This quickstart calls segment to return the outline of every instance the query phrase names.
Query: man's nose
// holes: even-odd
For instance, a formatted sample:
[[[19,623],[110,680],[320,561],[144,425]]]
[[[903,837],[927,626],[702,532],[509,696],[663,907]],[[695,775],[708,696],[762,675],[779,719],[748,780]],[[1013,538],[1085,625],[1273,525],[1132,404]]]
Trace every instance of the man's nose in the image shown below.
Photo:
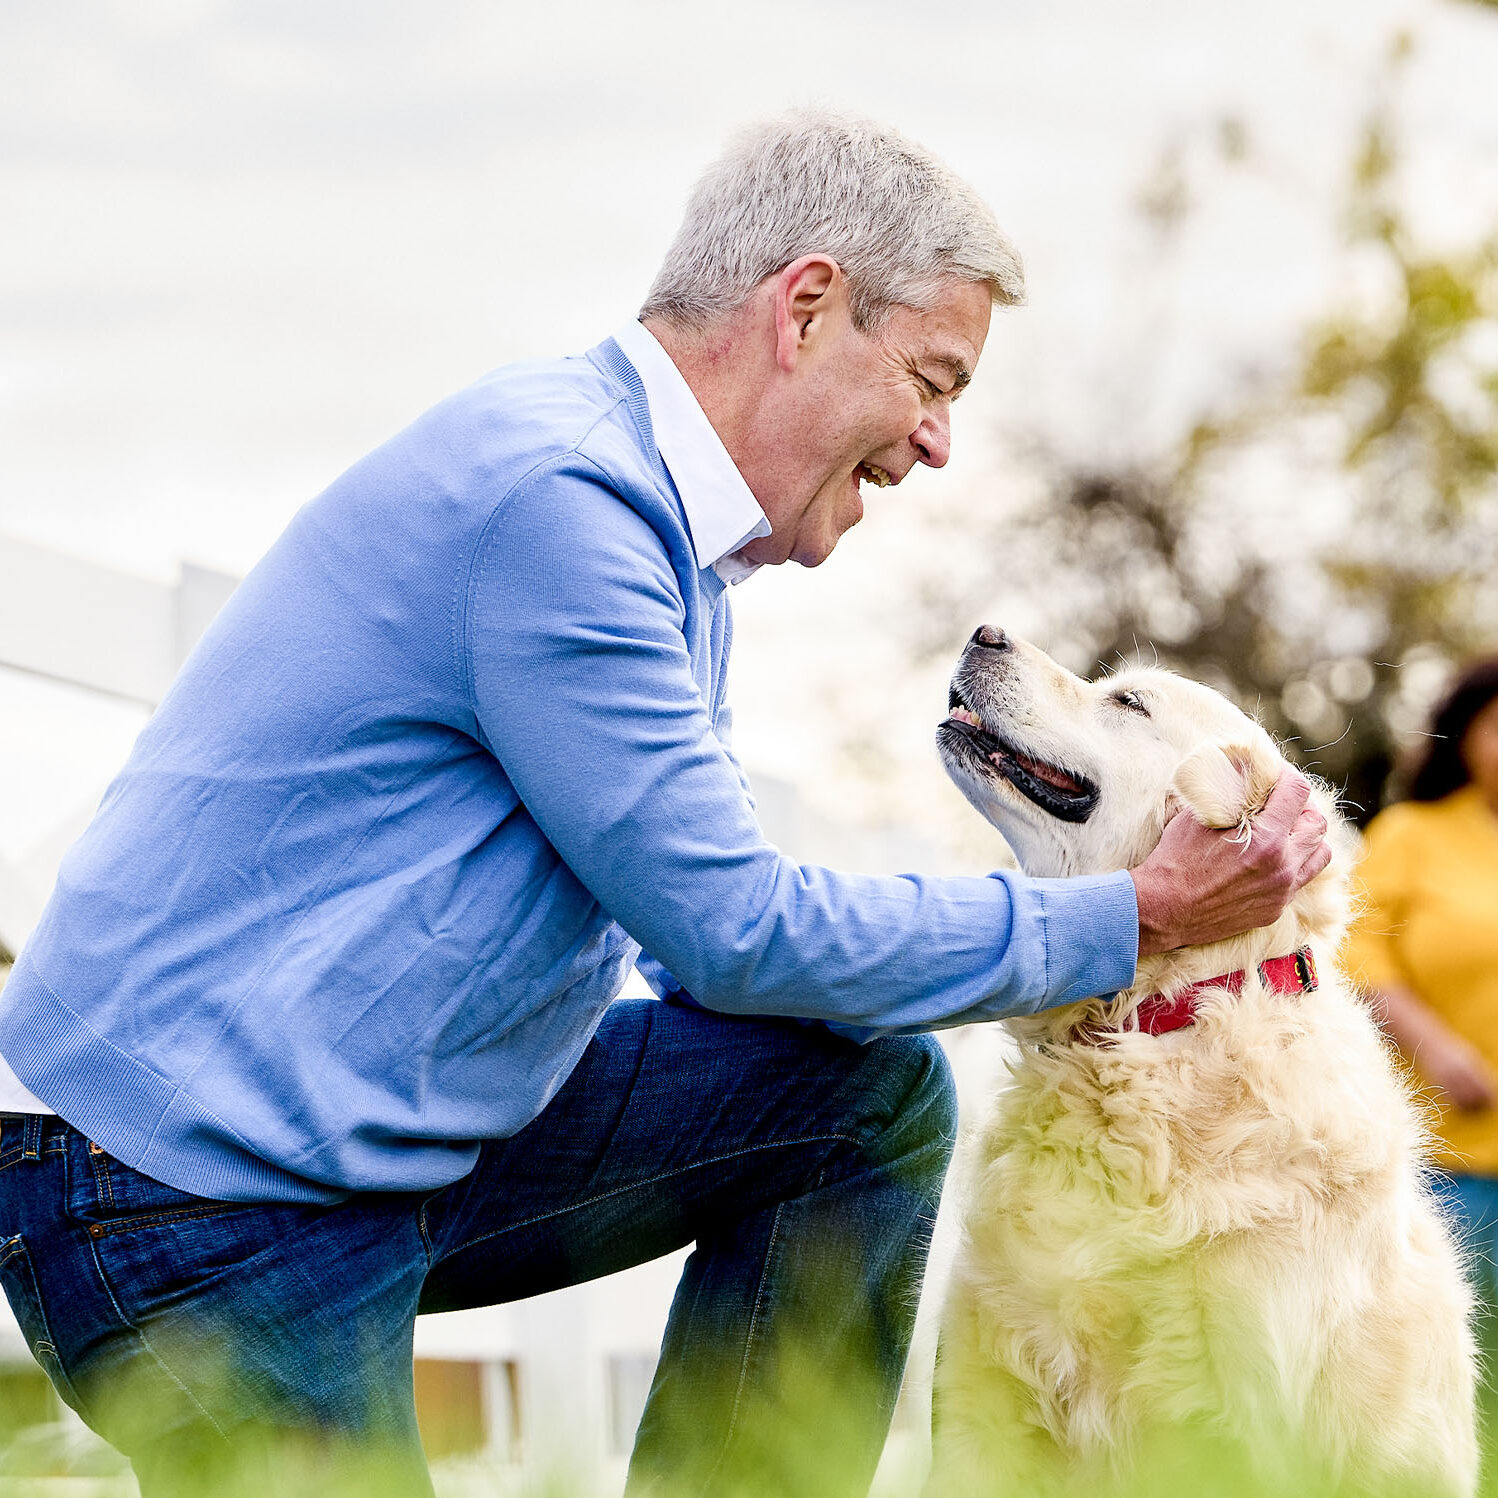
[[[920,461],[934,468],[940,468],[946,465],[950,455],[950,418],[948,406],[943,402],[938,408],[928,411],[913,435],[912,440],[920,455]]]

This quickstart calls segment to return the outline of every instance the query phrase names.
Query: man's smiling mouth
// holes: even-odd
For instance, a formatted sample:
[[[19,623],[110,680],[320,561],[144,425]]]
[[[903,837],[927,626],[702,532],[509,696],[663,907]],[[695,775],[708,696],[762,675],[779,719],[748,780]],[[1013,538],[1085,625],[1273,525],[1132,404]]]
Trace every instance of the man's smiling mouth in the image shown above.
[[[859,465],[855,472],[856,476],[868,481],[881,488],[891,486],[898,482],[886,470],[866,461]]]
[[[949,697],[949,714],[940,727],[939,738],[948,752],[983,766],[981,773],[991,773],[988,766],[1045,813],[1067,822],[1086,822],[1095,808],[1100,794],[1097,786],[1085,777],[1033,757],[985,728],[977,714],[968,708],[954,688]]]

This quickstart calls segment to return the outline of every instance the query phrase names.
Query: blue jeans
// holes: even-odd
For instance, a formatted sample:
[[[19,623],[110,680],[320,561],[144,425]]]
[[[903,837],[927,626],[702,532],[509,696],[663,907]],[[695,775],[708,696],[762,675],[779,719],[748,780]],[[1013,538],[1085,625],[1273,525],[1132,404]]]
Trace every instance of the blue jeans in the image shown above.
[[[630,1466],[631,1494],[856,1494],[866,1491],[888,1424],[905,1359],[932,1223],[956,1125],[953,1089],[940,1048],[928,1037],[887,1038],[862,1047],[798,1023],[734,1019],[647,1000],[612,1005],[577,1068],[543,1113],[515,1137],[487,1142],[473,1171],[438,1193],[361,1194],[335,1207],[207,1201],[159,1184],[111,1158],[59,1119],[7,1116],[0,1125],[0,1278],[33,1352],[67,1403],[133,1461],[145,1496],[289,1490],[293,1473],[324,1494],[372,1459],[386,1485],[361,1492],[431,1493],[414,1417],[411,1350],[415,1315],[514,1300],[612,1272],[696,1242],[681,1279]]]

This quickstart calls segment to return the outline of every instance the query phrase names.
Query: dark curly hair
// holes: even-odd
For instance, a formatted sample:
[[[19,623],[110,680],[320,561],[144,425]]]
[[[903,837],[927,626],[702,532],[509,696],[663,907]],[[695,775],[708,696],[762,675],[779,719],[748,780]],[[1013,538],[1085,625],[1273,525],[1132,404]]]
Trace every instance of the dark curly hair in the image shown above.
[[[1407,775],[1408,799],[1425,802],[1435,801],[1466,785],[1471,776],[1461,756],[1461,741],[1477,715],[1498,696],[1498,656],[1476,661],[1462,672],[1433,713],[1429,735]]]

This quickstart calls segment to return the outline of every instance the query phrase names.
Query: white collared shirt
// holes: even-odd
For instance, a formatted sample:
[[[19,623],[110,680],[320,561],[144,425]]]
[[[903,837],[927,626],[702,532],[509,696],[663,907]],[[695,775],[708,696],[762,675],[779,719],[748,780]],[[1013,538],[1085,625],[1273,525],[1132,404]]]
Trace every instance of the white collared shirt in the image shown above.
[[[713,568],[724,582],[737,584],[759,569],[738,554],[751,540],[771,534],[770,524],[680,371],[654,336],[639,321],[631,321],[613,337],[638,374],[645,390],[658,450],[680,494],[698,565]]]
[[[50,1114],[54,1111],[34,1096],[16,1076],[4,1059],[0,1055],[0,1112]]]

